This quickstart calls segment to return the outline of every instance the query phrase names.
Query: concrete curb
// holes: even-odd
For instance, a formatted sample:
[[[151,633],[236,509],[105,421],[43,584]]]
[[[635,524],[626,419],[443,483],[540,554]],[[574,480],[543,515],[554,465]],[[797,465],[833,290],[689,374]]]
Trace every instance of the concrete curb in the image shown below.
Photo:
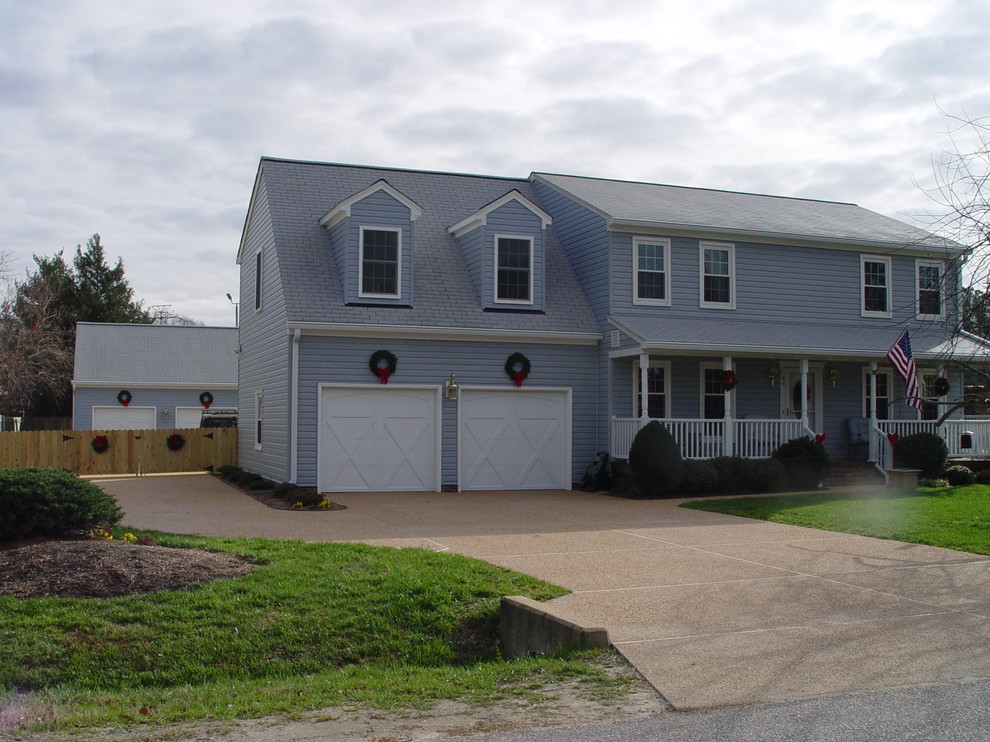
[[[512,659],[536,654],[546,655],[568,645],[584,648],[606,648],[610,645],[607,629],[600,627],[585,627],[555,611],[553,606],[520,596],[503,596],[500,603],[499,618],[499,634],[504,654]]]

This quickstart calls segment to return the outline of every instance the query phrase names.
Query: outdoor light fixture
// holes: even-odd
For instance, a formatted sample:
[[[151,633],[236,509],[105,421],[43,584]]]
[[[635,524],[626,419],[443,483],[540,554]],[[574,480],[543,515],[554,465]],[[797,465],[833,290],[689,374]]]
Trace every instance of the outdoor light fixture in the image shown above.
[[[778,376],[779,371],[777,366],[774,365],[769,367],[768,372],[768,376],[771,387],[775,387]]]
[[[829,380],[833,388],[835,388],[838,377],[837,369],[834,366],[829,369]]]
[[[456,384],[454,373],[451,373],[445,387],[446,398],[450,400],[457,400],[460,387]]]
[[[168,408],[163,408],[162,413],[162,419],[164,420],[168,420],[170,415],[169,410]]]

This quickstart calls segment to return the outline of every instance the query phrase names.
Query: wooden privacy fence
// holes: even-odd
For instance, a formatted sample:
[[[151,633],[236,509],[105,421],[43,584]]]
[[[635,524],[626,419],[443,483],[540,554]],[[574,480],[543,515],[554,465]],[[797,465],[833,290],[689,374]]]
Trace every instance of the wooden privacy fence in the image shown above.
[[[82,475],[121,474],[141,474],[198,471],[237,463],[237,428],[194,429],[177,430],[37,431],[0,433],[0,468],[10,468],[36,466],[67,470]],[[181,436],[183,444],[179,450],[170,450],[167,439],[173,434]],[[94,440],[99,436],[107,436],[107,449],[99,454],[94,447]]]

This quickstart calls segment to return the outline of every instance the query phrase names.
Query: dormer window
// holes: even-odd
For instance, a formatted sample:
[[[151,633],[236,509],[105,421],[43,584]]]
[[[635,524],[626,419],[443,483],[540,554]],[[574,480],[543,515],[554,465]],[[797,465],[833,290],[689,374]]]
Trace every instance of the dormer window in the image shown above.
[[[395,298],[400,297],[400,279],[401,233],[399,229],[373,228],[360,227],[361,254],[360,269],[360,297],[368,296]]]
[[[500,302],[532,304],[533,252],[533,241],[531,237],[500,236],[496,237],[496,288],[495,301]]]

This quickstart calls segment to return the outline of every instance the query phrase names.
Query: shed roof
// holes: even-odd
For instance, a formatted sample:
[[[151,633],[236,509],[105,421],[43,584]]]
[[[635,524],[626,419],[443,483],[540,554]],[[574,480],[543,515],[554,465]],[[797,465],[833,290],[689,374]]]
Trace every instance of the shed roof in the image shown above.
[[[77,323],[75,362],[73,382],[77,384],[117,383],[142,384],[157,384],[163,386],[199,385],[204,387],[237,386],[237,358],[234,352],[238,344],[238,328],[232,327],[167,326],[143,324]]]

